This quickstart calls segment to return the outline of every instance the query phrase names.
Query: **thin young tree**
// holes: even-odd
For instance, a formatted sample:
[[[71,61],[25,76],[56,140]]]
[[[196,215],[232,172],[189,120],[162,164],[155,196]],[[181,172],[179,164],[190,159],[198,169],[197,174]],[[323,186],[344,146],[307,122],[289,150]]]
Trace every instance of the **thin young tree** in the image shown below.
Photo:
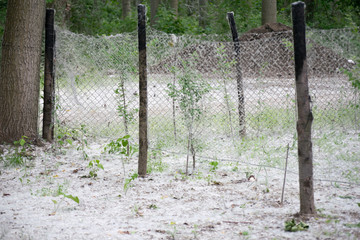
[[[2,56],[1,61],[0,84],[0,142],[12,142],[19,139],[23,136],[27,136],[31,140],[38,140],[38,122],[40,82],[40,65],[42,36],[45,18],[45,0],[8,0],[5,28],[2,45]]]

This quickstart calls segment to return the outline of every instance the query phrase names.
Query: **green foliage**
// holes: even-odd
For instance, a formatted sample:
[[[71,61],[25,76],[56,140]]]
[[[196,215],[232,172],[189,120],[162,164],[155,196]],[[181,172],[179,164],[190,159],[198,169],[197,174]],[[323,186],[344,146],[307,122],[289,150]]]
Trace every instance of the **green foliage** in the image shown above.
[[[84,33],[88,35],[100,35],[105,34],[107,35],[122,32],[135,30],[137,25],[136,24],[137,19],[133,10],[130,17],[124,21],[121,21],[120,17],[121,15],[121,1],[108,0],[104,1],[82,0],[80,1],[72,2],[71,8],[70,29],[75,32]]]
[[[215,172],[217,170],[219,162],[217,161],[214,161],[210,162],[211,167],[210,172]]]
[[[128,124],[134,123],[134,122],[136,118],[136,114],[138,113],[139,109],[137,108],[132,108],[129,106],[131,102],[128,100],[126,101],[124,82],[125,81],[121,81],[119,84],[118,88],[115,91],[115,93],[118,97],[118,105],[117,109],[116,109],[120,117],[124,119],[125,126],[126,130],[128,128]]]
[[[200,101],[206,93],[210,91],[211,87],[208,83],[201,78],[200,74],[191,69],[191,63],[183,61],[181,65],[185,68],[178,74],[178,80],[177,84],[168,83],[168,95],[175,100],[179,102],[180,108],[184,116],[184,119],[188,121],[187,125],[192,124],[194,120],[199,120],[201,113]]]
[[[26,168],[27,166],[27,160],[31,160],[34,156],[31,154],[31,150],[30,146],[27,142],[27,138],[26,136],[22,136],[20,140],[14,141],[14,147],[13,152],[4,156],[3,157],[4,166],[7,167],[17,167],[22,166]]]
[[[54,210],[52,214],[50,215],[55,215],[61,204],[66,198],[72,200],[78,204],[79,204],[79,198],[77,196],[69,195],[71,194],[66,194],[62,192],[59,192],[58,196],[62,196],[61,200],[59,201],[52,199],[52,201],[54,204]]]
[[[261,0],[241,1],[226,0],[220,1],[208,1],[208,5],[206,9],[206,25],[204,29],[199,24],[199,18],[198,5],[197,1],[189,1],[179,0],[178,16],[176,16],[166,0],[161,3],[157,12],[157,22],[154,27],[164,32],[178,34],[197,34],[202,33],[211,34],[215,33],[218,34],[229,33],[229,28],[226,16],[227,12],[233,11],[238,31],[243,32],[261,25]],[[137,28],[137,8],[133,4],[127,19],[121,19],[122,13],[122,8],[121,1],[115,0],[104,0],[100,1],[86,0],[81,0],[73,1],[65,7],[54,0],[45,0],[49,7],[55,7],[57,12],[56,16],[56,20],[60,25],[68,27],[72,31],[89,35],[105,35],[135,31]],[[313,28],[340,28],[349,27],[352,25],[360,26],[360,6],[359,1],[349,0],[321,0],[310,2],[307,7],[306,12],[307,25]],[[291,26],[291,5],[289,1],[283,0],[277,1],[277,17],[278,22]],[[0,37],[3,33],[7,4],[7,0],[0,0]],[[140,2],[147,6],[148,20],[150,17],[150,0],[145,0]]]
[[[360,228],[360,222],[356,224],[349,224],[351,223],[345,224],[343,225],[350,228],[351,228],[355,227]]]
[[[360,11],[360,5],[359,1],[347,0],[338,1],[336,0],[320,0],[318,1],[311,1],[307,6],[307,10],[306,15],[307,23],[310,27],[315,28],[327,29],[336,28],[341,28],[348,27],[354,23],[357,25],[360,25],[360,21],[359,17]]]
[[[295,232],[298,231],[303,231],[308,229],[309,227],[310,226],[306,224],[301,221],[297,224],[295,220],[296,219],[291,219],[293,220],[287,221],[285,223],[285,231]]]
[[[156,149],[151,149],[153,150],[149,151],[147,166],[147,173],[149,174],[154,171],[163,172],[168,166],[167,164],[162,161],[162,154],[160,150]]]
[[[167,33],[182,34],[186,33],[186,29],[181,18],[177,18],[172,10],[166,8],[165,5],[161,5],[158,10],[157,15],[158,20],[155,27]]]
[[[110,154],[114,154],[123,155],[127,157],[127,158],[132,156],[132,155],[138,151],[138,149],[131,144],[130,143],[129,141],[130,135],[127,135],[125,136],[112,141],[108,144],[106,146],[104,149],[104,151],[108,152]],[[129,152],[128,150],[129,148]]]
[[[56,131],[56,143],[60,146],[58,147],[62,147],[66,145],[72,145],[73,143],[75,131],[74,129],[70,129],[63,126],[58,126],[57,130]]]
[[[88,165],[89,170],[90,168],[89,175],[87,177],[91,178],[95,178],[97,177],[97,173],[100,169],[104,170],[104,168],[102,164],[101,165],[100,160],[91,160]]]
[[[133,173],[129,178],[125,179],[124,187],[125,195],[127,191],[130,187],[134,186],[132,184],[132,182],[136,179],[137,179],[139,175],[137,173]]]
[[[354,88],[358,88],[356,89],[360,90],[360,57],[357,57],[355,60],[356,64],[355,65],[352,69],[348,70],[347,69],[343,69],[343,72],[348,76],[349,80]]]

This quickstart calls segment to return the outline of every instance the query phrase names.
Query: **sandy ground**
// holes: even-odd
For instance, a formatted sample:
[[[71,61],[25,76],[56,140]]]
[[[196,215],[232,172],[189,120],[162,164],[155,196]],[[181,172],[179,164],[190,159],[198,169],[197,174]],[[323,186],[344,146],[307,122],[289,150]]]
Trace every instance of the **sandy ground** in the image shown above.
[[[76,142],[69,146],[60,148],[49,145],[34,149],[35,158],[28,161],[29,167],[7,168],[0,166],[0,239],[248,239],[360,239],[360,214],[360,154],[358,133],[324,133],[314,140],[315,203],[318,216],[301,220],[309,225],[308,231],[294,232],[285,232],[285,221],[292,219],[299,210],[299,198],[296,156],[296,147],[290,148],[289,163],[283,205],[280,204],[284,173],[282,164],[264,166],[265,152],[279,149],[277,144],[284,145],[293,136],[278,136],[268,137],[260,144],[265,148],[263,152],[251,145],[237,158],[230,161],[216,160],[218,168],[213,168],[208,159],[198,159],[196,170],[189,176],[183,175],[186,156],[161,151],[149,164],[153,170],[146,178],[135,178],[130,182],[126,192],[124,188],[125,179],[129,179],[137,170],[136,156],[126,163],[124,169],[119,156],[102,153],[105,145],[109,140],[90,140],[86,149],[89,159],[84,160]],[[88,161],[98,159],[105,169],[99,170],[97,178],[81,178],[89,174]],[[79,204],[68,198],[56,195],[59,189],[64,193],[79,198]],[[2,166],[8,153],[8,146],[3,146]],[[281,148],[280,157],[285,160],[285,148]]]

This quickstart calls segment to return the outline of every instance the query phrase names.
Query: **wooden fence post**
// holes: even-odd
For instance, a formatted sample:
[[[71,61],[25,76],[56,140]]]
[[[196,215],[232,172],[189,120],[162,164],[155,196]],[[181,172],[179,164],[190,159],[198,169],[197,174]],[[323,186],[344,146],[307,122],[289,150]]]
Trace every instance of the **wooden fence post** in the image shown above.
[[[244,90],[242,74],[241,68],[240,57],[240,42],[239,40],[235,22],[234,17],[234,13],[232,12],[228,12],[227,15],[228,21],[231,29],[234,45],[236,65],[236,75],[237,87],[238,103],[239,125],[240,129],[239,132],[240,136],[244,137],[246,135],[245,116]]]
[[[55,48],[56,34],[54,28],[54,17],[55,13],[54,9],[46,9],[45,36],[45,55],[44,90],[44,95],[43,118],[43,133],[42,138],[50,142],[54,140],[54,130],[55,98],[55,69],[54,65],[55,59]]]
[[[296,92],[297,98],[298,118],[297,122],[298,144],[299,179],[300,191],[300,215],[311,215],[316,214],[316,211],[314,201],[313,178],[313,156],[312,152],[311,129],[313,118],[310,104],[311,100],[309,94],[307,70],[306,41],[305,33],[304,4],[303,2],[296,2],[292,4],[293,35],[294,41],[295,65],[295,70]]]
[[[145,21],[146,14],[146,10],[144,5],[140,4],[138,6],[138,37],[139,59],[139,99],[140,103],[139,110],[139,148],[138,171],[138,175],[144,177],[147,172],[148,140],[147,136],[148,130],[147,109],[148,105],[147,86],[147,63],[146,56],[147,58],[146,47],[146,19]]]

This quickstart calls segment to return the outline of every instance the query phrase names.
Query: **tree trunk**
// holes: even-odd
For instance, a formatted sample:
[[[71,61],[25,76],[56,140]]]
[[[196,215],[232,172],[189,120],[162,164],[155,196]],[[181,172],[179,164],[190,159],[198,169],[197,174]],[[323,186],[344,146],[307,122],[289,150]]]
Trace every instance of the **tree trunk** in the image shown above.
[[[306,21],[308,22],[313,20],[314,12],[316,5],[315,1],[313,0],[304,0],[305,5],[306,9],[305,18],[306,16]]]
[[[204,30],[206,27],[207,23],[206,19],[207,21],[207,10],[208,0],[199,0],[199,26],[203,28]]]
[[[153,26],[156,24],[156,15],[157,11],[160,1],[161,0],[150,0],[150,25]]]
[[[171,0],[170,3],[170,5],[173,10],[176,17],[178,16],[178,0]]]
[[[130,0],[122,0],[122,18],[123,20],[129,15],[130,11]]]
[[[300,196],[300,215],[316,214],[316,211],[314,201],[313,178],[313,156],[312,152],[311,129],[313,118],[311,109],[309,92],[307,72],[306,42],[305,33],[304,8],[304,2],[297,2],[292,4],[293,30],[294,37],[295,67],[296,90],[298,113],[297,129],[298,137],[298,150],[299,172]]]
[[[269,23],[276,23],[277,21],[277,7],[276,0],[262,0],[262,25]]]
[[[0,142],[12,142],[26,136],[32,140],[38,139],[38,126],[39,90],[40,86],[39,81],[42,35],[45,18],[45,0],[8,0],[5,28],[2,45],[2,53],[0,79]]]

